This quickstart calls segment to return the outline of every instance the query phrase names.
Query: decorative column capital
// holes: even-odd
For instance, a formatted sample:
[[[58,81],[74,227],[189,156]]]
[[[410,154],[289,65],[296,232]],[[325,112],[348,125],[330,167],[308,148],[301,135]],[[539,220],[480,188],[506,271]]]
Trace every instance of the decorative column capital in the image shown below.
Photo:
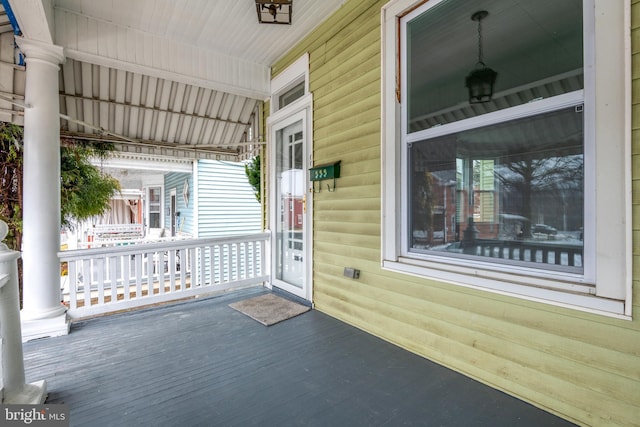
[[[56,65],[64,62],[65,60],[64,48],[60,46],[24,38],[16,35],[15,39],[21,51],[25,54],[27,61],[33,59],[47,62]]]

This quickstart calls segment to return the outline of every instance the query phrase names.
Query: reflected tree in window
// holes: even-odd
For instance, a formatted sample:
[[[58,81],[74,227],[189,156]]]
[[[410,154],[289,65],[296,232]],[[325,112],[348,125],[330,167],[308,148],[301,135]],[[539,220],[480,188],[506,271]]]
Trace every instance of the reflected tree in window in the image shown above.
[[[497,166],[495,175],[503,189],[503,210],[507,212],[516,213],[532,220],[524,224],[523,237],[531,237],[531,224],[545,221],[564,230],[580,227],[582,223],[583,177],[583,155],[570,155],[564,156],[551,154],[547,157],[534,157],[530,155],[518,160],[506,161]]]

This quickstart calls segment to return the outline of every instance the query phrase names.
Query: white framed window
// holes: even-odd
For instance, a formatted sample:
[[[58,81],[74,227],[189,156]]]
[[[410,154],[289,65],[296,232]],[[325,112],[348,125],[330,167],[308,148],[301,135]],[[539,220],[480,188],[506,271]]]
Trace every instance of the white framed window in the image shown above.
[[[163,189],[159,186],[152,186],[146,188],[146,200],[147,204],[146,208],[147,218],[147,229],[158,229],[163,227],[162,207],[163,205]]]
[[[309,93],[309,56],[307,52],[271,81],[271,113],[273,114],[303,98]]]
[[[383,77],[382,136],[383,201],[382,262],[385,268],[462,285],[622,317],[631,316],[630,167],[630,82],[629,1],[577,0],[536,2],[435,0],[393,0],[382,9]],[[470,99],[465,78],[472,70],[486,66],[498,72],[491,98]],[[481,10],[486,12],[480,22],[471,17]]]

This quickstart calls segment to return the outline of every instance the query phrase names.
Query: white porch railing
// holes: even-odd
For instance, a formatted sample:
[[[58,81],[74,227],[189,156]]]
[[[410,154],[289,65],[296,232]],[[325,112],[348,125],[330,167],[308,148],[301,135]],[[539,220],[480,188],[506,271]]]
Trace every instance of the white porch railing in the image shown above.
[[[270,277],[266,262],[268,233],[253,234],[216,238],[186,240],[77,250],[59,252],[59,259],[66,267],[68,274],[62,277],[63,302],[68,305],[68,314],[73,319],[200,295],[227,289],[263,283]]]

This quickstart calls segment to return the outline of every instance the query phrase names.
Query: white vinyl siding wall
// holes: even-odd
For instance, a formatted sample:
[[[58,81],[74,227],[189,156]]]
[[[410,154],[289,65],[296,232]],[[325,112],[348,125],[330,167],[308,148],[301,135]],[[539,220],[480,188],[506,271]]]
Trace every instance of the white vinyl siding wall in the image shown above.
[[[262,231],[260,203],[256,199],[246,176],[243,164],[230,162],[202,160],[198,162],[198,188],[196,193],[198,198],[198,238],[225,236]]]

